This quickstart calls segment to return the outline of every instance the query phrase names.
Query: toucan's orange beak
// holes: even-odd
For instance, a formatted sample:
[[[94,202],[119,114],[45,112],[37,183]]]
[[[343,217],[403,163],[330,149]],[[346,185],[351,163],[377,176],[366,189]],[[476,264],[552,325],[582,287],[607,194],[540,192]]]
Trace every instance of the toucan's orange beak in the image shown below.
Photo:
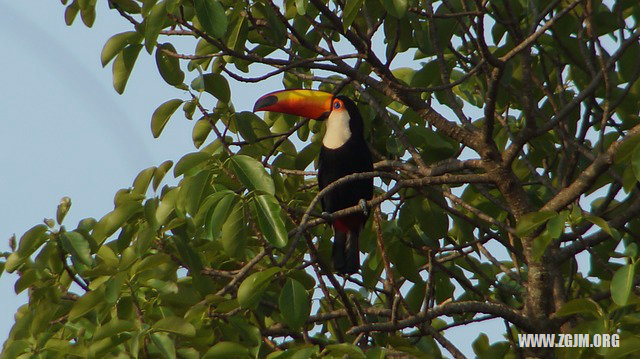
[[[255,103],[253,111],[269,111],[290,114],[313,119],[321,119],[327,116],[331,110],[331,103],[334,96],[330,93],[317,90],[298,89],[294,90],[285,90],[273,92],[260,97]]]

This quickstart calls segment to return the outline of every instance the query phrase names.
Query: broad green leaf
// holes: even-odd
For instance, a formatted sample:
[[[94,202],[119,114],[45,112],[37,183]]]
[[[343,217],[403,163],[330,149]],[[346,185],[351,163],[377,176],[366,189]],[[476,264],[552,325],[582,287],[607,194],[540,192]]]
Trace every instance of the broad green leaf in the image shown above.
[[[618,230],[609,226],[608,222],[603,219],[603,218],[590,215],[587,215],[585,218],[592,223],[596,225],[612,237],[617,240],[618,240],[622,237],[621,236]]]
[[[141,7],[133,0],[111,0],[112,2],[117,4],[120,8],[130,14],[139,14],[141,11]]]
[[[637,181],[640,182],[640,145],[636,146],[633,152],[631,162],[633,172]]]
[[[174,168],[174,177],[178,177],[186,173],[193,168],[210,159],[211,159],[211,155],[205,152],[194,152],[186,155],[181,158],[176,164]]]
[[[203,117],[196,122],[193,128],[192,133],[192,139],[195,147],[198,148],[202,145],[212,130],[212,126],[207,119]]]
[[[288,243],[288,236],[286,228],[281,216],[281,207],[274,196],[266,194],[255,196],[253,201],[258,220],[259,226],[266,240],[277,248],[283,248]]]
[[[142,209],[141,203],[131,201],[116,207],[113,211],[102,217],[94,227],[92,234],[97,243],[101,244],[104,240],[113,234],[118,228],[135,213]]]
[[[221,242],[225,252],[231,257],[236,258],[243,257],[244,249],[247,239],[247,225],[244,213],[244,205],[241,200],[235,204],[235,205],[227,217],[221,229]],[[214,214],[215,215],[225,210],[224,206],[228,205],[230,197],[232,201],[235,201],[235,195],[233,196],[229,195],[222,199],[216,207]],[[216,234],[212,232],[213,238],[216,238]]]
[[[118,257],[115,253],[109,246],[103,245],[98,249],[96,253],[96,257],[102,261],[108,268],[117,268],[119,261]]]
[[[113,336],[123,332],[134,331],[137,329],[135,325],[132,321],[122,320],[115,318],[108,322],[108,323],[97,328],[92,338],[94,341]]]
[[[360,11],[360,9],[364,1],[362,0],[346,0],[344,9],[342,17],[343,19],[343,30],[347,30],[351,25]]]
[[[177,86],[183,83],[185,76],[184,72],[181,70],[180,66],[179,59],[169,54],[176,54],[176,48],[170,43],[165,43],[157,45],[155,56],[157,68],[163,79],[169,84],[173,86]]]
[[[68,315],[70,321],[74,321],[84,315],[93,310],[98,308],[104,304],[104,291],[102,288],[100,289],[87,292],[78,299],[73,305]]]
[[[205,170],[199,172],[193,176],[189,176],[182,181],[180,188],[180,193],[175,206],[182,212],[186,212],[193,216],[197,213],[199,205],[202,199],[205,188],[209,181],[211,173]]]
[[[275,187],[272,178],[267,173],[262,164],[254,158],[244,155],[236,155],[229,158],[230,167],[234,172],[241,183],[249,190],[259,190],[273,195],[275,192]]]
[[[256,141],[257,137],[256,132],[255,134],[253,123],[257,121],[262,121],[258,116],[251,112],[247,111],[242,111],[244,112],[236,113],[235,117],[236,123],[236,127],[241,135],[247,142],[252,143]]]
[[[125,47],[123,51],[118,54],[112,66],[113,80],[113,84],[114,88],[119,94],[123,93],[132,70],[142,46],[139,44],[132,44]]]
[[[24,258],[30,256],[44,241],[44,235],[48,228],[45,224],[40,224],[33,227],[26,232],[20,239],[18,243],[18,248],[16,252],[19,256]]]
[[[177,109],[183,102],[182,100],[178,99],[172,99],[161,104],[154,112],[152,116],[151,123],[151,130],[154,137],[158,138],[169,119]]]
[[[218,0],[194,0],[194,6],[197,17],[205,32],[214,37],[220,38],[224,36],[227,30],[228,22],[224,9]]]
[[[245,347],[239,344],[234,342],[223,341],[217,343],[206,352],[202,358],[203,359],[216,359],[239,358],[244,358],[249,356],[249,350]]]
[[[138,174],[134,180],[132,193],[143,195],[147,192],[148,187],[151,181],[156,170],[156,167],[150,167],[144,170],[143,170]]]
[[[602,349],[606,355],[602,356],[607,359],[630,358],[637,357],[640,350],[640,337],[635,335],[633,336],[624,336],[620,338],[619,345],[618,347],[611,347],[606,349]],[[635,355],[631,356],[632,353],[636,353]]]
[[[408,0],[383,0],[383,4],[386,10],[394,17],[398,19],[402,19],[406,14],[408,7]]]
[[[365,359],[366,357],[363,351],[357,346],[350,343],[342,343],[338,344],[333,344],[327,345],[325,349],[336,357],[341,357],[345,356],[349,358],[360,359]]]
[[[553,240],[558,239],[564,230],[566,221],[569,213],[568,211],[563,211],[558,214],[547,221],[545,230],[534,240],[533,245],[533,255],[536,260],[540,259],[546,250],[547,246]]]
[[[69,232],[65,232],[61,234],[61,238],[63,247],[66,251],[70,253],[73,258],[77,261],[79,261],[89,266],[93,265],[93,259],[91,256],[91,252],[89,242],[85,239],[83,235],[74,231]]]
[[[240,285],[238,289],[237,296],[238,303],[244,308],[254,308],[258,303],[264,292],[271,282],[273,276],[281,270],[279,267],[270,267],[269,269],[254,273],[247,277]]]
[[[65,22],[68,26],[72,25],[75,18],[80,9],[76,1],[75,1],[70,4],[70,5],[66,7],[64,15]]]
[[[211,195],[211,200],[216,201],[214,209],[210,212],[211,214],[208,220],[208,228],[213,239],[218,238],[223,225],[226,221],[238,197],[233,191],[227,190],[225,191],[217,192]],[[209,199],[208,197],[205,201]]]
[[[153,184],[152,184],[154,191],[157,190],[158,187],[167,171],[173,166],[173,161],[169,160],[167,160],[157,167],[158,168],[154,171]]]
[[[288,279],[281,291],[278,302],[280,311],[285,322],[292,329],[297,330],[303,326],[308,318],[311,309],[309,296],[302,284],[293,279]]]
[[[95,5],[91,6],[84,9],[80,9],[81,18],[83,22],[87,27],[91,28],[93,25],[96,16]]]
[[[227,103],[230,101],[230,90],[229,85],[225,77],[219,74],[212,73],[210,74],[206,74],[202,76],[204,86],[204,90],[212,95],[222,102]]]
[[[161,319],[153,324],[152,328],[157,331],[162,331],[169,332],[189,337],[195,336],[196,332],[196,328],[190,323],[184,319],[176,316],[171,316]]]
[[[101,57],[101,61],[103,68],[124,49],[128,45],[134,44],[138,44],[141,40],[140,34],[134,31],[130,31],[117,34],[108,39],[104,46],[102,50]]]
[[[145,43],[145,48],[149,54],[151,54],[155,45],[160,32],[164,28],[164,24],[167,19],[166,1],[162,1],[154,5],[149,14],[145,19],[145,27],[144,31]]]
[[[538,227],[545,223],[545,222],[558,214],[554,211],[537,211],[539,212],[534,212],[523,215],[519,220],[517,224],[516,231],[518,236],[522,237],[530,233]]]
[[[170,215],[174,212],[176,200],[178,196],[179,192],[179,188],[174,188],[169,191],[165,193],[162,199],[155,212],[156,222],[161,225],[164,225]]]
[[[19,278],[14,285],[15,294],[19,294],[26,289],[32,286],[38,279],[37,271],[33,268],[28,268],[22,272]]]
[[[556,316],[566,316],[576,314],[590,314],[597,318],[603,316],[604,313],[598,303],[589,298],[577,298],[579,299],[574,299],[566,303],[556,312]]]
[[[70,208],[71,204],[71,200],[69,197],[65,196],[60,201],[57,208],[56,213],[56,222],[61,225],[63,221]]]
[[[173,339],[169,335],[165,333],[160,333],[156,332],[150,334],[150,337],[160,353],[161,353],[163,358],[168,359],[176,359],[176,351]]]
[[[625,306],[627,303],[631,294],[631,292],[634,286],[634,282],[635,270],[636,264],[627,264],[621,268],[616,271],[611,281],[610,287],[612,300],[619,306]]]
[[[304,16],[306,13],[306,7],[308,4],[308,0],[295,0],[296,12],[297,10],[298,15]]]

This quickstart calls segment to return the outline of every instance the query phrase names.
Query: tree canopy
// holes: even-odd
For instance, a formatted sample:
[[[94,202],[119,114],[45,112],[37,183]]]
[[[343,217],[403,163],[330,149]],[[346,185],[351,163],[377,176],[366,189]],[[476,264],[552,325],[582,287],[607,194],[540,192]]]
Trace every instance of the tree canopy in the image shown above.
[[[193,119],[194,152],[140,171],[131,186],[115,193],[113,210],[99,219],[87,218],[74,225],[63,221],[72,201],[63,197],[54,218],[34,226],[13,243],[13,252],[4,254],[3,271],[19,273],[15,291],[29,290],[29,303],[19,309],[2,357],[285,358],[410,356],[424,358],[465,355],[448,338],[447,329],[492,320],[505,339],[492,344],[482,332],[469,340],[477,357],[634,357],[640,349],[638,274],[640,226],[640,3],[636,0],[601,1],[597,0],[284,0],[104,0],[131,29],[114,35],[104,45],[100,61],[113,67],[113,89],[122,94],[138,57],[154,55],[159,74],[177,95],[151,110],[151,134],[158,138],[171,117]],[[321,213],[314,167],[324,130],[322,122],[274,113],[258,115],[234,109],[233,100],[243,95],[228,84],[230,79],[257,85],[271,77],[282,78],[282,88],[316,88],[354,98],[364,118],[366,138],[374,155],[374,171],[342,179],[376,178],[372,214],[361,236],[362,268],[358,275],[340,277],[329,267],[332,231],[328,221],[363,209],[359,205],[330,214]],[[520,348],[518,333],[580,333],[621,335],[619,348]],[[97,0],[63,0],[65,23],[94,24]]]

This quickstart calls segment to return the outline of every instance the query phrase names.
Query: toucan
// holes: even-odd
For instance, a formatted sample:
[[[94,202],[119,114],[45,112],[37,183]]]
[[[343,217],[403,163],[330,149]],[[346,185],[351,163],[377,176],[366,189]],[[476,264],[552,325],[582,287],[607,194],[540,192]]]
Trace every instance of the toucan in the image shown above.
[[[295,115],[318,120],[326,120],[326,128],[318,160],[318,184],[320,191],[333,182],[349,174],[373,171],[372,156],[364,136],[364,123],[355,103],[347,97],[316,90],[298,89],[272,92],[259,98],[254,107],[254,111],[270,111]],[[332,250],[332,258],[334,270],[342,274],[354,274],[360,269],[358,237],[368,217],[365,200],[370,200],[373,195],[373,178],[366,178],[347,182],[332,189],[321,198],[322,211],[330,213],[360,204],[364,207],[363,211],[334,219],[332,223],[334,231],[334,242]]]

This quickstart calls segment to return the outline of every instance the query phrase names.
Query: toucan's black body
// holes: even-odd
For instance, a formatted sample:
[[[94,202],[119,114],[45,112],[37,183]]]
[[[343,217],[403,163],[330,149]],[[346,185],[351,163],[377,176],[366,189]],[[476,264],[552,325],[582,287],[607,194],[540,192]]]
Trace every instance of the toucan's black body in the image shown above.
[[[350,116],[349,125],[351,132],[350,138],[340,147],[333,149],[322,146],[319,157],[318,166],[318,183],[321,190],[336,180],[353,173],[373,171],[372,157],[364,137],[364,126],[363,121],[355,104],[349,99],[343,96],[336,97],[342,100]],[[358,213],[336,219],[333,224],[335,237],[332,255],[334,269],[340,273],[350,274],[359,271],[359,249],[358,240],[359,234],[367,219],[364,213]],[[323,211],[330,213],[356,205],[363,199],[370,200],[373,195],[373,178],[346,182],[330,191],[321,200]]]
[[[364,126],[362,118],[354,102],[344,96],[338,96],[322,91],[305,89],[277,91],[267,94],[258,99],[254,107],[254,111],[269,111],[291,114],[326,121],[327,125],[319,157],[318,174],[319,189],[323,189],[338,179],[354,173],[369,172],[373,170],[372,157],[364,136]],[[360,267],[358,237],[368,217],[362,212],[334,219],[332,224],[335,236],[332,255],[334,269],[341,274],[351,274],[357,272]],[[331,213],[359,204],[363,200],[370,200],[373,195],[373,178],[346,182],[328,191],[321,200],[323,211]]]

